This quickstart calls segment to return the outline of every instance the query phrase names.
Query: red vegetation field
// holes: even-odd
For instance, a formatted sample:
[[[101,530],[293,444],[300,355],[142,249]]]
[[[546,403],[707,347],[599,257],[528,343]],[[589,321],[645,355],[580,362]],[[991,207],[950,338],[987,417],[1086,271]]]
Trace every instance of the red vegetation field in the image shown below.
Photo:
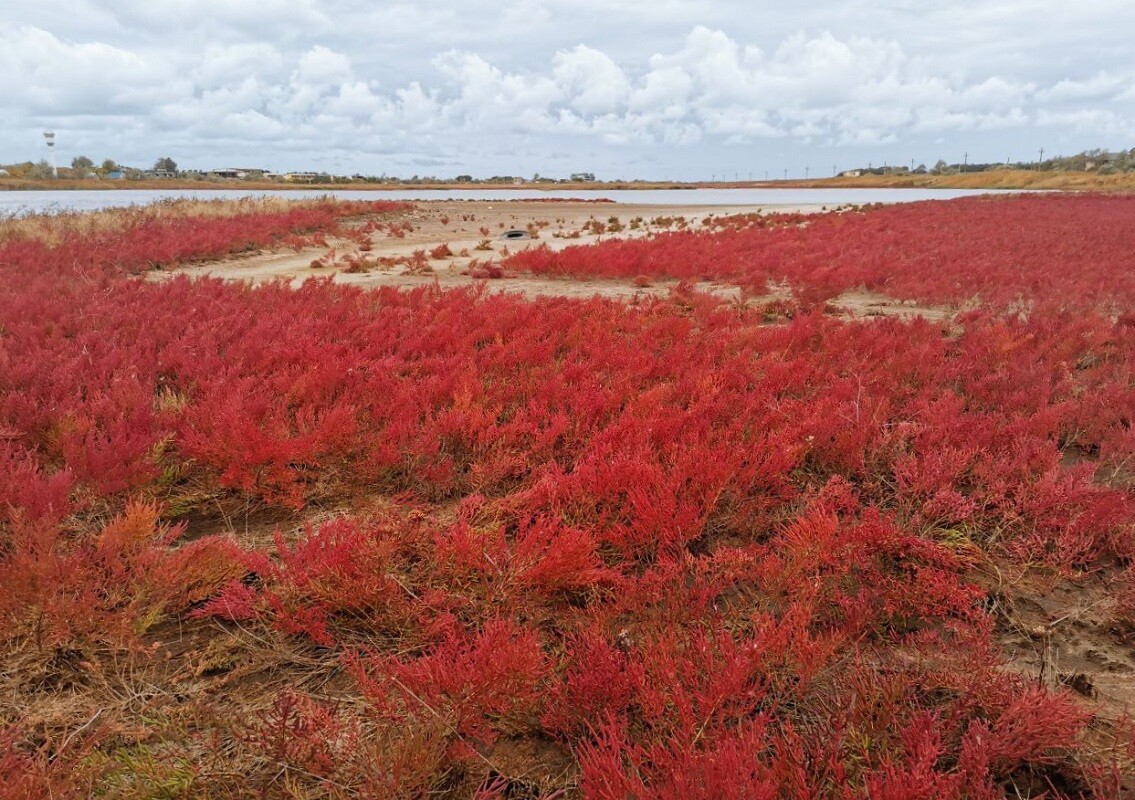
[[[564,274],[733,281],[759,297],[771,281],[788,283],[792,300],[729,303],[680,287],[663,301],[533,300],[472,290],[360,291],[325,280],[251,287],[207,279],[146,283],[130,276],[145,269],[308,237],[366,209],[153,222],[110,233],[0,243],[0,772],[5,798],[121,797],[884,798],[1117,797],[1130,790],[1132,742],[1121,708],[1065,674],[1023,674],[1000,646],[1022,575],[1080,584],[1127,568],[1135,531],[1135,198],[1042,196],[928,203],[802,218],[731,220],[714,231],[515,255],[507,268]],[[954,321],[851,320],[826,313],[825,302],[854,287],[957,309]],[[1102,638],[1121,653],[1135,630],[1135,591],[1114,600]],[[1034,633],[1042,651],[1065,620]]]
[[[638,275],[694,280],[730,280],[761,294],[769,281],[786,280],[810,299],[827,299],[847,288],[860,286],[894,296],[932,302],[963,302],[977,297],[983,306],[1001,309],[1012,303],[1047,303],[1063,309],[1135,309],[1135,272],[1127,268],[1131,243],[1130,221],[1135,210],[1135,197],[1129,196],[1030,196],[1003,203],[998,197],[963,202],[902,204],[859,213],[738,217],[732,225],[718,221],[719,232],[674,232],[651,239],[611,242],[602,248],[577,247],[558,253],[538,249],[514,255],[509,266],[539,273],[631,278]]]

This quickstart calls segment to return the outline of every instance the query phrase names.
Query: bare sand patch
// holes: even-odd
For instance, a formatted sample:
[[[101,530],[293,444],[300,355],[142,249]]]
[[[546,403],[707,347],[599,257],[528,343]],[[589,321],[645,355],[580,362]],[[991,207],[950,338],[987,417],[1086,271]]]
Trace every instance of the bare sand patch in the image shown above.
[[[896,299],[864,289],[854,289],[845,292],[829,302],[829,305],[843,311],[850,316],[867,318],[872,317],[895,317],[903,319],[918,317],[935,322],[947,322],[953,318],[956,311],[947,307],[920,305],[913,301]]]
[[[636,286],[632,281],[556,278],[525,275],[485,281],[464,273],[474,266],[497,261],[527,248],[544,246],[557,251],[571,246],[593,244],[612,239],[642,238],[668,231],[702,229],[710,218],[757,212],[821,212],[821,206],[670,206],[572,202],[445,201],[419,204],[418,210],[405,219],[413,227],[397,237],[380,231],[372,234],[366,251],[348,237],[328,241],[328,247],[256,253],[149,274],[149,280],[164,280],[177,273],[257,283],[285,279],[297,285],[308,278],[332,276],[335,282],[369,288],[438,285],[448,289],[485,282],[491,291],[518,292],[528,296],[603,297],[623,298],[667,294],[676,281],[654,281],[648,286]],[[703,282],[696,288],[732,298],[740,296],[740,288]],[[359,257],[380,264],[362,271],[348,271],[342,264],[342,256]],[[412,259],[416,253],[424,254],[427,269],[409,269],[403,264],[382,266],[384,260]],[[508,231],[522,231],[525,238],[507,239]],[[452,255],[432,257],[443,244]],[[321,259],[327,266],[312,266]]]
[[[1125,791],[1135,790],[1132,780],[1133,758],[1123,743],[1127,723],[1135,709],[1135,654],[1128,631],[1117,622],[1116,613],[1123,582],[1123,569],[1113,565],[1076,577],[1056,574],[1039,567],[1020,569],[1004,563],[987,567],[974,581],[988,591],[987,603],[995,621],[995,635],[1006,657],[1005,669],[1050,690],[1066,690],[1080,695],[1081,703],[1095,715],[1084,736],[1095,750],[1112,754],[1125,775]]]

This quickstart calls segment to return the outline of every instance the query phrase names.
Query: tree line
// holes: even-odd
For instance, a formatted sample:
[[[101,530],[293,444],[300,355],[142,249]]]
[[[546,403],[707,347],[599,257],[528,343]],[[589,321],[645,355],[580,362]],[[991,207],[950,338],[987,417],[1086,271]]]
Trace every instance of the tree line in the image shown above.
[[[78,155],[71,160],[70,168],[60,167],[61,177],[80,178],[93,176],[105,177],[117,172],[143,172],[119,165],[114,159],[105,159],[99,164],[86,155]],[[13,177],[35,180],[49,180],[55,176],[52,166],[45,158],[37,162],[26,162],[4,166],[5,170]],[[152,172],[162,174],[177,175],[179,171],[176,161],[169,157],[161,157],[152,166]]]

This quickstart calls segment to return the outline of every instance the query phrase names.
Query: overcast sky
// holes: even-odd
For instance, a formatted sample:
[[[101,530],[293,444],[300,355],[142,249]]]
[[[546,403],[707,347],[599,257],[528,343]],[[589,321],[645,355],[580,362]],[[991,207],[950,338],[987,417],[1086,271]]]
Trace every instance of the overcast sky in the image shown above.
[[[760,0],[416,0],[408,3],[353,0],[0,0],[0,163],[43,158],[43,129],[56,130],[60,165],[79,154],[143,167],[168,154],[183,168],[238,166],[411,176],[596,173],[600,177],[695,179],[822,174],[858,165],[962,160],[966,152],[971,162],[1035,159],[1042,146],[1048,154],[1135,147],[1135,2],[1129,0],[866,0],[771,2]]]

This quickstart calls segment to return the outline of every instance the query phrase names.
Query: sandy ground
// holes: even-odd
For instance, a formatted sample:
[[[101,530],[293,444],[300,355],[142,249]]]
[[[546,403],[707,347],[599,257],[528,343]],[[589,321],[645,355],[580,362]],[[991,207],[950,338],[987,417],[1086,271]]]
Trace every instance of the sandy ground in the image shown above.
[[[1114,566],[1074,579],[1037,567],[1022,567],[1004,563],[985,567],[983,575],[972,576],[975,583],[987,590],[988,606],[995,623],[995,635],[1005,655],[1005,670],[1051,690],[1063,689],[1079,695],[1080,704],[1094,716],[1083,736],[1090,747],[1099,752],[1111,752],[1116,758],[1122,777],[1122,797],[1135,796],[1135,765],[1124,744],[1127,721],[1135,710],[1135,657],[1129,633],[1114,622],[1118,596],[1123,583],[1122,571]]]
[[[312,248],[301,251],[268,252],[186,267],[178,272],[252,282],[288,279],[297,284],[308,278],[333,274],[336,282],[366,287],[431,285],[435,282],[445,288],[472,284],[479,279],[461,274],[473,263],[499,262],[510,254],[533,247],[546,246],[557,251],[573,245],[586,245],[616,238],[638,238],[676,229],[683,223],[690,229],[700,229],[707,218],[762,211],[820,211],[821,206],[659,206],[598,203],[546,202],[443,201],[419,204],[419,210],[408,218],[414,228],[402,238],[393,238],[380,231],[371,235],[371,251],[361,254],[357,244],[345,238],[328,242],[337,259],[345,255],[363,255],[371,259],[409,257],[416,251],[430,251],[444,243],[455,255],[428,259],[429,272],[411,275],[405,265],[381,266],[362,272],[349,272],[340,267],[312,267],[312,261],[328,254],[328,248]],[[648,287],[635,287],[630,281],[565,279],[530,276],[518,276],[486,281],[491,291],[517,291],[526,295],[631,297],[635,295],[666,294],[670,285],[661,282]],[[615,218],[624,229],[600,234],[584,227],[598,222],[606,226]],[[534,232],[537,238],[505,239],[507,231]],[[171,273],[153,273],[152,279],[161,280]],[[722,287],[720,291],[737,292],[736,287]],[[641,220],[638,228],[631,228],[632,220]],[[699,288],[714,290],[708,283]]]
[[[369,288],[388,286],[407,288],[432,284],[450,289],[482,282],[490,292],[516,292],[529,297],[550,296],[581,298],[596,296],[628,300],[668,294],[677,281],[653,281],[648,285],[627,280],[562,278],[519,274],[489,281],[464,274],[471,266],[500,261],[511,253],[543,245],[557,251],[570,246],[594,244],[611,239],[641,238],[681,228],[700,230],[710,218],[757,212],[821,212],[824,206],[668,206],[570,202],[442,201],[419,204],[418,210],[407,219],[414,227],[400,239],[380,230],[369,235],[370,251],[362,252],[358,243],[345,238],[332,241],[325,247],[259,253],[190,266],[175,271],[150,273],[150,280],[163,280],[180,273],[256,283],[285,279],[297,285],[309,278],[332,276],[335,282]],[[859,317],[919,316],[935,321],[946,321],[953,315],[949,309],[924,308],[860,290],[844,293],[832,303],[849,315]],[[415,252],[428,252],[443,244],[453,253],[450,257],[428,258],[426,268],[411,269],[405,264],[379,264],[362,271],[348,271],[342,257],[364,257],[369,261],[411,258]],[[755,303],[788,296],[787,290],[746,298],[738,286],[700,281],[694,288],[731,300]],[[613,220],[623,229],[595,233],[596,223],[608,229]],[[505,238],[508,231],[522,231],[527,238],[512,240]],[[321,258],[326,266],[311,266]]]

